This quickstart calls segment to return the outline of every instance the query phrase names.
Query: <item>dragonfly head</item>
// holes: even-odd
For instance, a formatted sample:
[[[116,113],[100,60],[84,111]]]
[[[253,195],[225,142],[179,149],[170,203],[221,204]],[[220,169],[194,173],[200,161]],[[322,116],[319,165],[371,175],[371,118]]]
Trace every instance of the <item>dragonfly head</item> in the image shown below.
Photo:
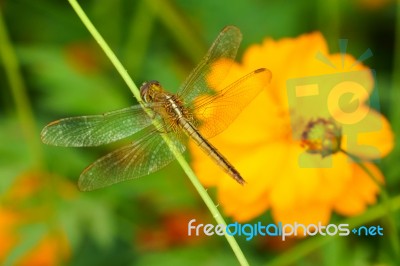
[[[159,82],[154,80],[152,81],[145,82],[141,85],[140,90],[141,97],[143,101],[149,103],[149,102],[153,102],[156,97],[156,95],[163,91],[163,89]]]

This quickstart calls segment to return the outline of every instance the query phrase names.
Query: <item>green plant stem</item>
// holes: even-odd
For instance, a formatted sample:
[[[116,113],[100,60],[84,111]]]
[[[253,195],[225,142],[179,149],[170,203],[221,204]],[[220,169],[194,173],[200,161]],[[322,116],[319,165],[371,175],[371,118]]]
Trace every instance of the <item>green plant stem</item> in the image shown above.
[[[38,134],[32,109],[28,97],[18,61],[18,59],[12,45],[8,35],[4,19],[0,8],[0,55],[3,61],[4,68],[9,82],[11,91],[16,107],[17,114],[22,131],[25,137],[32,156],[34,159],[34,167],[38,168],[42,167],[43,157],[40,140]]]
[[[386,189],[382,182],[379,181],[376,177],[366,166],[357,156],[353,155],[342,149],[341,151],[354,161],[358,165],[374,182],[380,190],[383,203],[386,207],[387,215],[386,215],[389,226],[391,232],[389,235],[394,254],[399,258],[400,256],[400,243],[398,237],[398,233],[395,221],[393,214],[393,210],[390,204],[390,198]]]
[[[271,266],[281,266],[294,264],[297,261],[302,258],[331,241],[342,236],[334,235],[336,236],[321,236],[310,238],[306,240],[302,243],[289,250],[285,251],[283,255],[278,257],[266,265]],[[340,224],[349,224],[351,228],[354,228],[365,224],[381,218],[387,215],[387,208],[386,204],[381,204],[371,208],[361,215],[361,216],[349,218],[342,221]],[[400,195],[389,200],[390,209],[394,211],[400,210]]]
[[[85,26],[89,31],[108,57],[114,66],[122,77],[129,88],[138,101],[141,102],[140,94],[138,88],[128,74],[126,70],[96,29],[78,3],[74,0],[68,0],[75,11],[82,21]],[[198,192],[218,224],[226,226],[226,223],[217,208],[208,194],[197,178],[192,170],[182,155],[175,150],[171,142],[166,135],[163,134],[164,139],[169,146],[174,155],[181,166]],[[241,249],[233,236],[225,234],[225,236],[232,249],[241,265],[249,265]],[[144,109],[148,112],[147,108]]]
[[[383,183],[378,180],[375,176],[363,163],[358,157],[342,149],[339,150],[342,152],[358,165],[373,181],[379,188],[382,192],[386,193],[385,186],[384,188]]]

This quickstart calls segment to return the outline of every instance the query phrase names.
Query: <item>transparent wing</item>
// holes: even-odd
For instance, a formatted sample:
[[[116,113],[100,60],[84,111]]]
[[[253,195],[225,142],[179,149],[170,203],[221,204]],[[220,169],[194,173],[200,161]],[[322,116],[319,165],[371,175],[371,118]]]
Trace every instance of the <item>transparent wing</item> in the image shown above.
[[[209,93],[213,91],[206,79],[210,80],[212,78],[212,82],[213,86],[216,86],[221,83],[226,76],[234,60],[242,38],[242,35],[239,29],[233,26],[226,26],[220,33],[203,59],[191,73],[181,86],[177,94],[184,102],[188,106],[197,96]],[[217,71],[213,71],[212,77],[210,77],[211,67],[216,67]],[[220,60],[224,58],[228,60]],[[220,64],[217,67],[216,64]]]
[[[227,128],[247,105],[270,83],[271,77],[271,72],[263,67],[248,74],[221,90],[212,95],[201,97],[196,100],[192,111],[194,114],[195,120],[195,124],[205,138],[210,138],[220,133]]]
[[[85,191],[90,191],[111,185],[120,182],[140,177],[152,173],[165,166],[175,159],[167,144],[155,129],[151,133],[147,134],[140,140],[136,142],[110,153],[99,159],[85,169],[79,179],[78,185],[80,190]],[[170,132],[169,136],[173,143],[176,150],[181,153],[185,151],[185,146],[178,137]]]
[[[106,113],[102,115],[84,116],[67,118],[55,121],[47,125],[41,132],[41,138],[44,143],[57,146],[72,147],[97,146],[116,141],[127,137],[137,132],[151,124],[151,119],[139,104],[131,107]]]

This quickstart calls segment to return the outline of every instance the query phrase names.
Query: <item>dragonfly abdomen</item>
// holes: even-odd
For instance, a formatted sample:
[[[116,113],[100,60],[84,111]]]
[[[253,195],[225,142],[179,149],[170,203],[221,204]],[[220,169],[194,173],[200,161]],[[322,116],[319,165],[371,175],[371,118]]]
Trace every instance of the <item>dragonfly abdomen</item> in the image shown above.
[[[217,163],[221,168],[238,182],[238,183],[244,185],[245,181],[240,174],[226,158],[209,142],[204,138],[190,122],[183,118],[182,117],[179,121],[181,127],[189,137],[193,139],[203,151]]]
[[[185,133],[187,135],[195,141],[203,151],[217,163],[221,168],[238,182],[238,183],[243,185],[245,182],[238,171],[233,166],[218,150],[201,135],[192,123],[193,119],[192,113],[188,111],[179,97],[175,95],[167,93],[164,90],[162,93],[158,92],[151,94],[144,93],[144,96],[149,96],[150,98],[157,99],[161,102],[164,102],[163,107],[159,112],[164,117],[166,121],[170,121],[169,125],[173,131],[177,132],[180,127]],[[156,88],[161,88],[158,82]],[[152,93],[151,89],[148,93]]]

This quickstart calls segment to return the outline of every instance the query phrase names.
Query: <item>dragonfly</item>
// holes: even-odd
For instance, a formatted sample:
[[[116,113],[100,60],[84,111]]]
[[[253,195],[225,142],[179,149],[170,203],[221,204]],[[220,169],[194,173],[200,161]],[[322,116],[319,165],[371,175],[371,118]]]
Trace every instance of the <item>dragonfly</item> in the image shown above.
[[[219,34],[206,54],[186,79],[175,94],[166,91],[158,81],[144,82],[140,88],[141,104],[99,115],[80,116],[61,119],[53,122],[44,127],[41,133],[42,142],[50,145],[68,147],[84,147],[99,146],[127,138],[139,132],[144,132],[137,140],[130,143],[105,155],[88,166],[81,174],[78,181],[78,186],[81,191],[89,191],[105,187],[120,182],[137,178],[148,175],[166,166],[175,159],[174,152],[183,153],[186,149],[189,138],[195,141],[206,154],[229,175],[240,184],[245,184],[245,180],[230,162],[210,143],[209,139],[221,133],[232,123],[246,106],[269,84],[271,79],[271,72],[265,68],[256,69],[227,86],[221,86],[232,66],[242,38],[240,30],[234,26],[226,26]],[[164,140],[163,135],[169,139],[170,145]]]

